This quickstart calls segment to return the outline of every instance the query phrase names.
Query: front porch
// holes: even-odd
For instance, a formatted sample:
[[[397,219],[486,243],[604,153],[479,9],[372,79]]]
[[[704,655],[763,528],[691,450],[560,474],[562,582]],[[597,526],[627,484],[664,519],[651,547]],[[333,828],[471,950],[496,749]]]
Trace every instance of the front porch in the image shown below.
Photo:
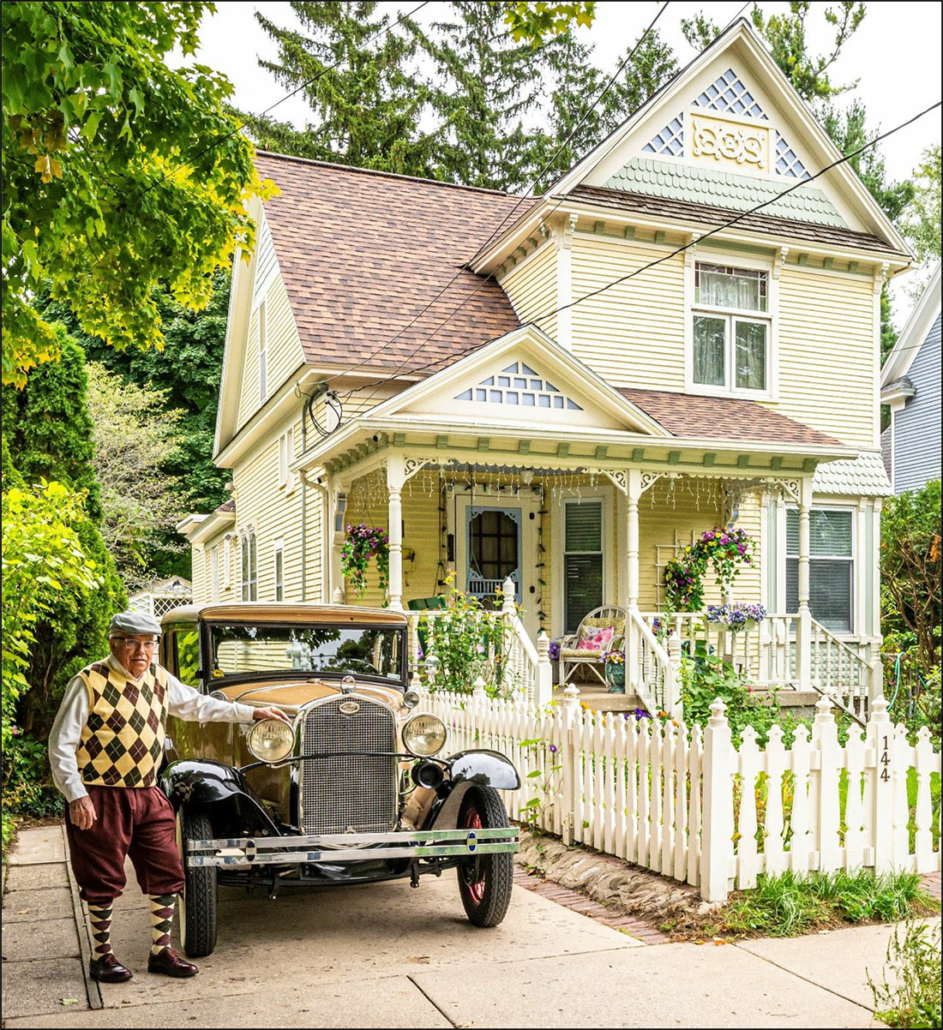
[[[462,445],[459,441],[417,448],[408,439],[379,434],[372,446],[327,470],[329,600],[384,605],[412,613],[412,668],[419,669],[418,621],[448,617],[445,601],[453,587],[504,613],[508,658],[517,686],[542,705],[552,700],[554,672],[548,649],[551,641],[575,630],[585,614],[603,604],[624,608],[625,695],[609,695],[594,676],[575,686],[593,707],[680,711],[682,657],[704,652],[730,661],[760,691],[782,690],[804,704],[822,692],[860,719],[881,689],[880,663],[867,647],[837,635],[813,619],[809,604],[810,516],[813,468],[807,458],[786,462],[734,454],[667,452],[659,463],[651,445],[638,465],[604,460],[607,448],[597,444],[592,450],[561,443],[539,450],[516,442],[514,449]],[[706,607],[730,600],[707,575],[703,610],[664,616],[664,566],[707,529],[733,525],[745,530],[756,543],[755,561],[743,567],[733,590],[736,601],[766,605],[766,618],[737,632],[707,620]],[[348,526],[360,523],[386,528],[389,536],[389,581],[385,593],[371,569],[364,597],[355,597],[342,576],[340,556]],[[793,611],[777,603],[784,591],[783,560],[769,527],[785,518],[786,505],[798,511],[797,607]]]

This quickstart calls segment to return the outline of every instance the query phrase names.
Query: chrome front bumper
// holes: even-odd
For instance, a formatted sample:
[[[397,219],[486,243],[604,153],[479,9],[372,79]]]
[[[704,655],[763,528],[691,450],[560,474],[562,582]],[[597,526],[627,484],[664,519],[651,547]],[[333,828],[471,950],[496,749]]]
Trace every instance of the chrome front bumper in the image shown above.
[[[205,866],[252,866],[273,864],[330,863],[354,862],[378,859],[410,859],[471,857],[481,854],[519,851],[519,831],[515,826],[484,829],[431,830],[404,832],[217,839],[187,841],[187,865],[192,867]]]

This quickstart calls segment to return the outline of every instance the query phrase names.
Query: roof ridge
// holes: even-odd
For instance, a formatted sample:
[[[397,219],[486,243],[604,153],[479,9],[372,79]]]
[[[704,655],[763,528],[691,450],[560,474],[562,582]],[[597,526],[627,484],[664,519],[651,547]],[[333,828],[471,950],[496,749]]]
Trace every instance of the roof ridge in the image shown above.
[[[539,200],[538,194],[529,198],[504,191],[450,182],[374,169],[365,168],[338,163],[289,155],[257,148],[256,154],[281,160],[331,169],[415,182],[429,185],[447,187],[492,195],[496,195],[518,200],[522,199]]]

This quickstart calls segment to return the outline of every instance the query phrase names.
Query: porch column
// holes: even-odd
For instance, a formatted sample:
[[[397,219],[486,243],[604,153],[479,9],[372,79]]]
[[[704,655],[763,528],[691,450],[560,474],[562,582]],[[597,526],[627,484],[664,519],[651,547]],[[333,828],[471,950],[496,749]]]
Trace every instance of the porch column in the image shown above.
[[[797,675],[800,689],[805,690],[810,689],[812,678],[812,618],[809,604],[810,592],[810,515],[812,504],[812,478],[808,477],[801,479],[798,510],[799,532],[798,582],[798,620],[796,646]]]
[[[340,480],[332,480],[328,492],[328,500],[329,524],[325,531],[329,542],[327,575],[324,594],[335,604],[344,604],[346,597],[345,582],[341,567],[341,552],[346,534],[345,528],[348,485]]]
[[[403,610],[402,598],[403,592],[402,540],[402,488],[405,482],[404,458],[399,454],[391,454],[387,462],[389,559],[389,608],[399,611]]]
[[[636,620],[639,604],[639,500],[642,494],[641,471],[631,468],[626,475],[626,554],[627,558],[626,577],[626,599],[627,617],[625,631],[625,658],[627,673],[627,684],[631,687],[636,687],[640,679],[639,659],[640,651]]]

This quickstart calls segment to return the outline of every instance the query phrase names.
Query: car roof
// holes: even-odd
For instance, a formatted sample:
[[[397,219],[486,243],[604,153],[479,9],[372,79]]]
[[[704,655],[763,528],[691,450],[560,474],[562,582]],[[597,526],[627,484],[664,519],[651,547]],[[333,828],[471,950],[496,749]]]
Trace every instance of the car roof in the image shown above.
[[[182,622],[215,621],[224,622],[228,620],[278,623],[306,621],[343,623],[376,624],[404,626],[408,623],[404,613],[388,609],[343,605],[333,605],[305,602],[289,603],[236,602],[227,604],[211,604],[179,606],[168,611],[161,618],[161,626],[167,626]]]

